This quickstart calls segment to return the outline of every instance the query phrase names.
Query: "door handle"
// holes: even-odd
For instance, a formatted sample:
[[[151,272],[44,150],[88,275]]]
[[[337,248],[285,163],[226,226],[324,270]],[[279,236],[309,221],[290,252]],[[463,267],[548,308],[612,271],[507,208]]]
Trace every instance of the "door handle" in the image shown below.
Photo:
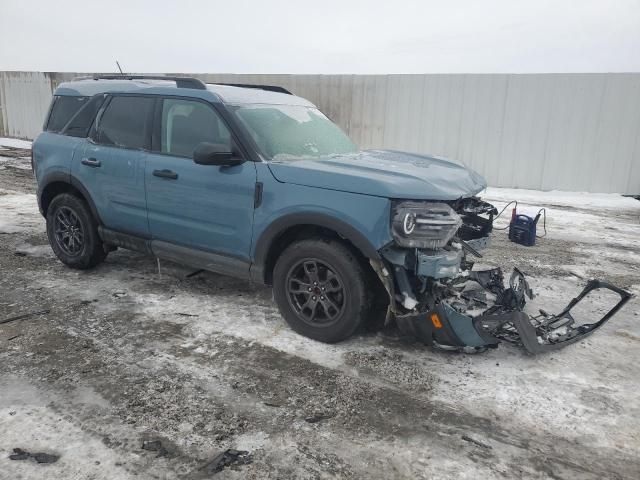
[[[164,170],[155,170],[153,171],[153,175],[158,177],[170,179],[176,179],[178,178],[178,174],[172,171],[167,169],[162,169]]]
[[[82,164],[85,165],[92,167],[99,167],[101,166],[101,162],[95,158],[83,158],[81,161]]]

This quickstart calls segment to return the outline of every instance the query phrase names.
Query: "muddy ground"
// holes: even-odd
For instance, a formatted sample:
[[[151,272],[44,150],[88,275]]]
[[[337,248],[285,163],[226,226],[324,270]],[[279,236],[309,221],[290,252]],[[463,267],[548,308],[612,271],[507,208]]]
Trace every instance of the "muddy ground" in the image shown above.
[[[84,273],[66,268],[51,254],[36,204],[30,171],[7,165],[0,170],[0,319],[45,309],[49,312],[0,325],[0,478],[120,479],[227,478],[260,479],[391,478],[502,478],[561,479],[640,478],[640,401],[638,397],[640,352],[639,304],[634,300],[605,327],[584,342],[549,355],[530,357],[510,345],[477,355],[446,354],[377,333],[362,334],[339,345],[322,345],[292,333],[278,314],[269,289],[210,273],[188,277],[190,270],[162,261],[160,273],[154,258],[122,250],[110,254],[103,265]],[[532,249],[506,242],[506,232],[494,232],[492,249],[482,262],[520,267],[528,274],[541,302],[552,310],[563,306],[592,275],[608,279],[637,293],[640,280],[639,210],[584,208],[549,204],[548,236]],[[249,451],[252,463],[232,465],[217,473],[206,466],[216,455],[229,448]],[[14,447],[60,455],[53,465],[7,458]],[[166,450],[152,451],[141,448],[145,440],[159,440]],[[601,310],[605,299],[599,297],[587,306],[587,314]]]

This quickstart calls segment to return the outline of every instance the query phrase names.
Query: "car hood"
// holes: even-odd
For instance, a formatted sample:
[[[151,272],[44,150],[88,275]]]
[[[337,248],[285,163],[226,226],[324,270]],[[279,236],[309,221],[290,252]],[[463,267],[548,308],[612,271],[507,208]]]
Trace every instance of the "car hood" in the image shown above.
[[[275,178],[281,182],[390,198],[449,200],[472,196],[486,188],[486,182],[483,177],[463,165],[444,158],[393,151],[381,151],[377,150],[315,158],[305,158],[282,161],[269,161],[269,167]]]

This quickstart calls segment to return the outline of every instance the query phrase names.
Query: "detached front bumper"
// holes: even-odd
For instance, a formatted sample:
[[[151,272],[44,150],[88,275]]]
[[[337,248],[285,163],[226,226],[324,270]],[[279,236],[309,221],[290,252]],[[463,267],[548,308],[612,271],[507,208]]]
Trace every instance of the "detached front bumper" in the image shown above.
[[[631,293],[603,281],[591,280],[577,297],[571,300],[567,306],[558,314],[549,314],[542,310],[538,316],[531,316],[522,311],[525,303],[525,296],[531,298],[533,295],[522,273],[517,270],[512,274],[508,288],[501,287],[502,273],[498,268],[470,276],[483,288],[496,296],[496,303],[482,314],[475,316],[463,314],[451,306],[452,302],[442,301],[436,306],[428,311],[396,315],[396,321],[401,333],[411,336],[427,344],[453,350],[482,349],[496,346],[503,341],[523,347],[528,353],[535,354],[556,350],[585,338],[603,325],[631,299]],[[619,299],[603,317],[593,323],[578,323],[572,314],[572,310],[592,292],[597,290],[608,290],[618,295]]]

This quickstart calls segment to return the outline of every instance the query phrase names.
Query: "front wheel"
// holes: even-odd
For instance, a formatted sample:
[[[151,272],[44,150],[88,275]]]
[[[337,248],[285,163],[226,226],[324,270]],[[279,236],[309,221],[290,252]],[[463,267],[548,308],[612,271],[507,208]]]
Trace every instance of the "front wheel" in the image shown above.
[[[288,247],[279,257],[274,270],[273,281],[274,295],[281,313],[289,325],[297,332],[315,340],[331,343],[343,340],[352,335],[363,321],[368,309],[365,275],[359,261],[349,249],[336,240],[301,240]]]
[[[48,239],[54,253],[67,266],[78,269],[89,269],[102,262],[107,255],[102,242],[98,234],[97,223],[93,217],[89,208],[83,200],[73,195],[64,193],[57,196],[52,200],[47,210],[46,221]]]

